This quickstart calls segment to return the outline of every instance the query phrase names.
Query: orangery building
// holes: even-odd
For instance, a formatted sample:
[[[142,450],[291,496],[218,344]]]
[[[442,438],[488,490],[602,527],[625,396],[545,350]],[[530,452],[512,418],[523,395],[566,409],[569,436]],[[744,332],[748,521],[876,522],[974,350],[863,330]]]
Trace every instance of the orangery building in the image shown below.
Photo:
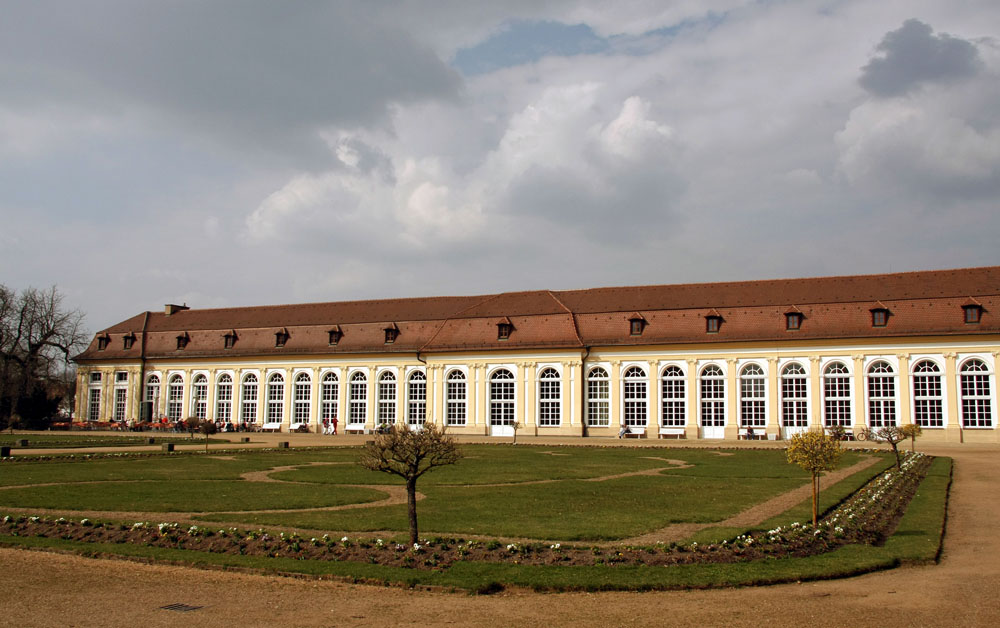
[[[336,420],[340,432],[368,432],[383,424],[434,422],[454,434],[511,436],[517,423],[521,434],[614,437],[623,430],[648,438],[737,439],[751,429],[755,437],[782,439],[807,428],[840,426],[853,433],[889,425],[919,424],[925,441],[998,442],[996,361],[1000,352],[1000,266],[910,273],[722,283],[625,287],[210,309],[167,305],[163,311],[143,312],[97,333],[78,361],[77,421],[175,421],[195,417],[249,429],[322,431]]]

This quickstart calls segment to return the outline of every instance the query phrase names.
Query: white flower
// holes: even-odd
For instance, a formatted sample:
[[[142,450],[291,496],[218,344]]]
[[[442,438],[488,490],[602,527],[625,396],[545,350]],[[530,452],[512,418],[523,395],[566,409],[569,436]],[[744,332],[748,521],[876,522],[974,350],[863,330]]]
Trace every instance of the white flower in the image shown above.
[[[344,536],[343,538],[342,536],[341,542],[347,543],[349,540],[348,536]]]

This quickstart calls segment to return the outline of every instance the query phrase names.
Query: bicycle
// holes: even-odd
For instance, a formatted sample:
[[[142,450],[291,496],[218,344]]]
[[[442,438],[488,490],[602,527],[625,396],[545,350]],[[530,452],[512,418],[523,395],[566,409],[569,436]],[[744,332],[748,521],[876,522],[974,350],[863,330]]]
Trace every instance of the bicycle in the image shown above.
[[[873,441],[878,440],[877,436],[875,431],[868,427],[863,427],[854,434],[856,441]]]

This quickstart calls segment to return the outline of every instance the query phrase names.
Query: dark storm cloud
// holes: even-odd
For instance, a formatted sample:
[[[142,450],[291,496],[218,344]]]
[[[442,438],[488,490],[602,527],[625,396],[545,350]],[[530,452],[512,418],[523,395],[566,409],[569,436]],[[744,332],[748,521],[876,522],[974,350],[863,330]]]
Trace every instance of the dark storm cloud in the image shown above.
[[[863,68],[859,82],[864,89],[876,96],[887,97],[902,95],[924,83],[939,82],[948,82],[975,75],[982,66],[977,48],[968,41],[945,34],[934,35],[931,26],[915,19],[909,19],[898,29],[887,33],[876,49],[881,55],[874,58]]]
[[[427,47],[417,43],[407,32],[381,23],[364,11],[363,4],[231,1],[154,3],[129,1],[92,3],[34,1],[8,5],[0,22],[0,105],[13,109],[65,106],[111,116],[138,108],[158,114],[162,120],[237,146],[292,153],[318,149],[316,129],[332,125],[362,126],[380,123],[391,105],[431,98],[451,98],[457,93],[459,78]]]

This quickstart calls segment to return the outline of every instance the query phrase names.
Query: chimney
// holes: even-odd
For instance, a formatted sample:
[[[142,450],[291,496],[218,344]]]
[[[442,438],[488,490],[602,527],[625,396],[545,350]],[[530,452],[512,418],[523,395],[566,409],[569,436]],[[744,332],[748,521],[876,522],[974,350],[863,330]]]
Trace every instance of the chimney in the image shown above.
[[[169,304],[165,304],[165,315],[170,316],[175,313],[189,309],[189,307],[185,305]]]

